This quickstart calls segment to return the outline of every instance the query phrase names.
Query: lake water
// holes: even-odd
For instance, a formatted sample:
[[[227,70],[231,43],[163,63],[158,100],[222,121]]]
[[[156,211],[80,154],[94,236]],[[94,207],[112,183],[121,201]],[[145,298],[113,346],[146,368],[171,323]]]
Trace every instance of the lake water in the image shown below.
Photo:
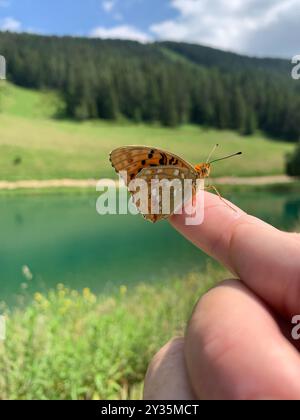
[[[89,287],[96,292],[106,291],[116,285],[124,284],[129,285],[139,282],[162,281],[167,277],[178,274],[183,275],[192,271],[199,271],[207,265],[208,257],[185,240],[165,222],[153,226],[145,221],[139,216],[98,216],[95,207],[97,196],[89,195],[47,195],[43,196],[22,196],[0,197],[1,250],[0,255],[0,299],[11,303],[22,290],[22,284],[29,283],[28,294],[38,290],[44,291],[61,283],[76,289]],[[280,194],[260,192],[241,194],[226,196],[247,211],[281,228],[292,229],[296,224],[300,214],[300,200],[299,193]],[[23,271],[24,266],[28,266],[33,276],[33,280],[27,281]]]

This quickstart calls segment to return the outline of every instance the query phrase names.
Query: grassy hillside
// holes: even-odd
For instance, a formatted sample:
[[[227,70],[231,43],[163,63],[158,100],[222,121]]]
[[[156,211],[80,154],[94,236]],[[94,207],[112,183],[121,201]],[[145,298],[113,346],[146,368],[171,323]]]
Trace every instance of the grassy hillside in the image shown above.
[[[0,180],[71,178],[85,178],[116,177],[108,161],[108,154],[113,148],[128,144],[144,144],[162,147],[180,155],[191,162],[195,163],[205,160],[212,146],[217,142],[221,145],[218,156],[241,150],[245,153],[243,157],[217,164],[212,175],[217,176],[229,175],[243,176],[280,174],[284,172],[284,156],[293,148],[290,144],[270,141],[261,135],[243,137],[231,131],[220,131],[193,126],[184,126],[174,129],[157,126],[137,125],[122,121],[111,123],[100,121],[92,121],[82,123],[51,118],[56,112],[60,102],[54,94],[33,91],[6,84],[1,86],[0,139]]]
[[[31,90],[16,86],[2,81],[0,84],[0,115],[2,114],[32,119],[39,118],[47,119],[48,118],[53,118],[59,111],[61,104],[58,96],[54,93]]]

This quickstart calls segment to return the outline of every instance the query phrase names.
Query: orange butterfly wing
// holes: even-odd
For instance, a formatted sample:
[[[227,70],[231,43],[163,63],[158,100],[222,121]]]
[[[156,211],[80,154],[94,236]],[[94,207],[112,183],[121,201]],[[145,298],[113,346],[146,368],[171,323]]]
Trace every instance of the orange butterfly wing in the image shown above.
[[[121,171],[127,171],[127,184],[134,179],[142,169],[151,167],[166,166],[175,166],[181,168],[185,168],[194,171],[194,168],[187,162],[178,156],[163,150],[157,148],[144,146],[126,146],[114,150],[110,155],[110,160],[117,173]]]
[[[173,213],[175,200],[173,192],[170,197],[170,214],[152,214],[152,201],[151,180],[156,178],[160,180],[165,179],[171,181],[175,179],[195,179],[197,175],[193,166],[178,156],[169,152],[154,147],[140,146],[126,146],[113,150],[110,155],[110,161],[117,173],[126,172],[127,176],[126,183],[127,186],[132,181],[138,178],[145,180],[148,185],[149,196],[148,197],[148,214],[143,214],[144,218],[152,222],[155,222],[167,218]],[[159,204],[160,210],[163,205],[160,200]],[[138,203],[135,203],[138,209],[139,209]]]

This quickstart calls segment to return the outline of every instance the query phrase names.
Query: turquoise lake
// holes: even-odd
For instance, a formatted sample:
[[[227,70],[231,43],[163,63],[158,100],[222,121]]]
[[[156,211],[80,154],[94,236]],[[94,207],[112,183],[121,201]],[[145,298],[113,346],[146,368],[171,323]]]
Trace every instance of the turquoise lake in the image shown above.
[[[167,277],[184,274],[205,268],[209,259],[200,251],[184,239],[166,222],[155,225],[146,222],[139,216],[99,216],[96,212],[96,195],[62,195],[23,196],[0,197],[0,217],[1,239],[0,266],[0,300],[12,303],[20,293],[31,294],[38,290],[43,291],[55,287],[59,282],[78,290],[88,286],[95,292],[108,291],[115,286],[135,284],[139,282],[162,281]],[[300,200],[299,193],[281,193],[249,192],[245,194],[232,194],[227,197],[247,211],[280,228],[290,230],[294,228],[299,220],[300,212]],[[23,272],[26,265],[34,276],[30,281]]]

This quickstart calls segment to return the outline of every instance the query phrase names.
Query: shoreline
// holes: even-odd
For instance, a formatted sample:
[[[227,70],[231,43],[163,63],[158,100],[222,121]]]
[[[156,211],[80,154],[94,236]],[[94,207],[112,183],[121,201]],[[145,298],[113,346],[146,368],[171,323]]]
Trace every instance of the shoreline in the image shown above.
[[[98,186],[103,186],[107,185],[107,182],[113,182],[118,183],[118,181],[110,179],[97,180],[93,179],[57,179],[55,180],[33,180],[11,181],[0,181],[0,191],[29,190],[57,189],[86,188],[96,188]],[[298,183],[299,179],[289,177],[285,175],[275,175],[273,176],[245,177],[222,177],[213,179],[213,183],[216,185],[241,186],[260,186],[281,185]]]

